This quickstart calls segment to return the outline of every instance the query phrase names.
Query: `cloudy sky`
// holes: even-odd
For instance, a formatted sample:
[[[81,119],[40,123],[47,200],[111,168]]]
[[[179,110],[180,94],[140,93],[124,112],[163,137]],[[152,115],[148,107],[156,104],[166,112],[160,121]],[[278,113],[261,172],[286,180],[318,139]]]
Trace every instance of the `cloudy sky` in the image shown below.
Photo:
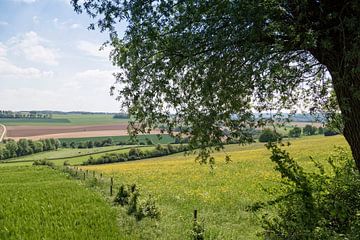
[[[115,112],[119,111],[119,104],[109,94],[109,88],[115,82],[111,72],[116,71],[108,59],[108,51],[99,51],[100,46],[107,38],[106,34],[87,30],[90,20],[87,15],[79,15],[75,13],[69,3],[70,0],[0,0],[0,109],[9,110],[25,110],[102,111]]]

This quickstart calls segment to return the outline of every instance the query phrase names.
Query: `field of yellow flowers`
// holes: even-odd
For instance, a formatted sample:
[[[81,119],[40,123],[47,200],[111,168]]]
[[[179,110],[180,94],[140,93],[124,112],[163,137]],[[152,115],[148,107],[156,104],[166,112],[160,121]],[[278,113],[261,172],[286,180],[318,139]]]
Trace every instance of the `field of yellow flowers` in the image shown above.
[[[258,235],[261,231],[260,221],[261,213],[257,215],[246,211],[247,207],[255,202],[270,199],[269,195],[262,189],[278,185],[279,174],[273,170],[274,166],[269,159],[270,153],[261,142],[246,146],[230,145],[225,148],[226,153],[231,156],[232,162],[225,163],[225,152],[219,152],[215,152],[216,164],[213,170],[207,165],[200,165],[194,161],[196,155],[177,154],[160,158],[123,163],[89,166],[81,168],[105,174],[103,176],[114,177],[115,189],[121,184],[137,184],[142,194],[151,194],[155,199],[161,211],[161,217],[159,221],[145,219],[139,222],[123,213],[119,218],[121,231],[132,239],[189,239],[193,221],[192,216],[194,208],[199,211],[199,218],[203,223],[206,239],[259,239]],[[290,153],[302,166],[311,171],[313,165],[309,159],[310,155],[317,160],[325,162],[337,146],[349,148],[342,136],[327,137],[321,136],[314,136],[291,141],[291,146],[286,148]]]

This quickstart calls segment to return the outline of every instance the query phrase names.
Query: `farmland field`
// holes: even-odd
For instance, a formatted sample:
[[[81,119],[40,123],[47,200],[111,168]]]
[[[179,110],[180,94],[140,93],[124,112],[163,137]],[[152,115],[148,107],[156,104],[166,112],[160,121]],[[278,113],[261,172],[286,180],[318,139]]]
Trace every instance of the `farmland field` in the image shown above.
[[[265,148],[263,143],[256,143],[248,146],[230,145],[226,146],[225,150],[232,158],[232,162],[227,164],[223,161],[225,156],[223,152],[214,153],[217,162],[213,171],[208,165],[200,165],[194,162],[195,155],[185,155],[181,153],[168,156],[122,163],[87,166],[80,166],[84,170],[95,171],[104,175],[104,180],[114,176],[115,188],[116,191],[120,184],[137,184],[143,197],[150,194],[155,198],[161,212],[161,218],[157,221],[146,219],[138,222],[124,211],[117,209],[117,219],[121,235],[127,237],[124,239],[188,239],[192,226],[192,214],[194,209],[199,210],[199,216],[205,227],[206,239],[260,239],[257,235],[261,230],[259,219],[261,214],[255,214],[245,211],[248,206],[258,201],[263,201],[271,198],[262,189],[262,187],[272,187],[278,184],[279,176],[273,169],[274,165],[269,159],[270,153]],[[334,145],[349,148],[342,136],[327,137],[321,136],[314,136],[292,140],[292,145],[287,148],[293,157],[308,170],[314,169],[308,156],[313,156],[316,160],[324,161],[334,149]],[[10,178],[6,174],[10,174],[11,169],[17,170],[44,169],[23,165],[31,165],[31,162],[14,162],[0,165],[1,178]],[[70,164],[77,165],[87,160],[89,156],[68,158]],[[100,186],[99,193],[108,195],[108,184]],[[51,180],[42,182],[46,190],[51,184]],[[15,208],[14,203],[7,203],[6,209]],[[43,191],[34,187],[28,194]],[[62,165],[63,161],[51,160],[58,165]],[[99,157],[102,153],[93,153],[93,158]],[[47,157],[51,158],[51,154],[60,154],[55,152],[49,152]],[[144,150],[153,148],[144,146]],[[115,150],[119,152],[128,150]],[[50,192],[55,195],[60,193]],[[0,195],[0,200],[5,197]],[[66,179],[66,183],[71,181]],[[21,178],[23,182],[27,181]]]
[[[116,213],[99,194],[83,187],[76,182],[66,178],[64,174],[52,169],[44,167],[34,167],[11,167],[1,168],[0,175],[0,186],[1,190],[0,199],[0,239],[99,239],[121,239],[117,222],[117,217]]]
[[[0,122],[7,126],[19,126],[24,125],[43,126],[64,125],[68,126],[85,125],[97,125],[108,124],[127,123],[128,119],[114,119],[112,114],[53,114],[51,119],[22,119],[4,118],[0,119]]]

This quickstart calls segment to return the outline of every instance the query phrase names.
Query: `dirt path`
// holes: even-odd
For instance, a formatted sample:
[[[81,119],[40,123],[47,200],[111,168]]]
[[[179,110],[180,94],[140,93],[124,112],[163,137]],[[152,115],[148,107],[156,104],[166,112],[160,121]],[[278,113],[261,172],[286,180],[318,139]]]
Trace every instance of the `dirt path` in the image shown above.
[[[0,126],[2,129],[0,133],[0,141],[1,143],[6,134],[6,129],[5,125],[1,124],[0,125]]]

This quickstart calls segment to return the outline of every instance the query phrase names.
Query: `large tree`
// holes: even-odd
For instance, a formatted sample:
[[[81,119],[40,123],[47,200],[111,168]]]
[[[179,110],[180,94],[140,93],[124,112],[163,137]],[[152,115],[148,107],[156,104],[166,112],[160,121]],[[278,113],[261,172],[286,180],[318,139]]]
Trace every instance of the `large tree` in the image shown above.
[[[305,0],[146,0],[82,0],[72,0],[76,12],[86,12],[95,19],[90,28],[109,32],[109,43],[113,49],[110,58],[121,69],[116,76],[118,95],[123,107],[127,108],[138,124],[132,127],[145,131],[164,124],[171,133],[175,126],[183,126],[182,131],[190,134],[192,147],[219,146],[225,138],[237,139],[243,142],[252,141],[249,128],[261,124],[261,118],[254,116],[253,111],[274,110],[278,111],[291,110],[307,107],[316,110],[334,89],[344,124],[344,135],[350,145],[357,166],[360,170],[360,50],[360,2],[356,0],[341,1]],[[118,32],[120,22],[125,22],[127,26],[124,36]]]

